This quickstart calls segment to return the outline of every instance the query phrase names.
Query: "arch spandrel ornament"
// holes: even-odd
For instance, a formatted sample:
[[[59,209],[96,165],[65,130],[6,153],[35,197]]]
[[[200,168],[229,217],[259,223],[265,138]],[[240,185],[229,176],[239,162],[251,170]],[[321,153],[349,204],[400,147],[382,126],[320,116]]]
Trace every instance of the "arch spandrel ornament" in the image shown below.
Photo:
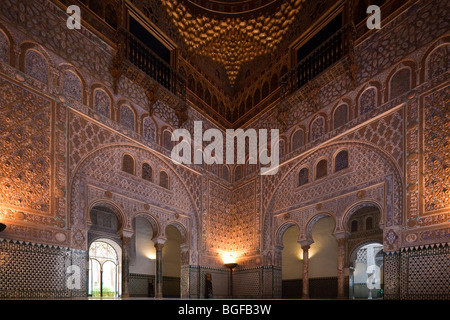
[[[167,221],[165,224],[165,228],[164,229],[168,226],[172,226],[176,228],[179,232],[181,237],[181,246],[187,246],[189,243],[189,239],[188,226],[183,225],[180,221],[172,220],[171,221]]]
[[[85,156],[75,169],[70,186],[70,223],[72,230],[72,246],[86,250],[86,209],[92,202],[105,200],[105,192],[103,188],[107,186],[110,195],[116,204],[124,213],[122,228],[132,229],[131,224],[136,211],[146,211],[148,199],[152,199],[151,207],[155,207],[160,214],[173,216],[173,212],[181,212],[186,218],[176,222],[192,234],[190,246],[195,250],[198,246],[199,237],[194,237],[199,233],[197,225],[198,220],[196,212],[196,204],[186,184],[171,165],[146,150],[139,147],[128,145],[110,145],[99,148]],[[120,154],[126,151],[134,154],[138,162],[150,161],[158,168],[164,168],[170,175],[174,188],[170,191],[164,190],[156,185],[152,188],[145,183],[138,176],[128,175],[120,172]],[[82,199],[89,199],[87,204]],[[194,223],[187,223],[191,218]],[[162,230],[162,224],[157,229]]]
[[[320,220],[324,218],[330,217],[334,220],[335,226],[333,232],[335,234],[337,222],[336,224],[336,218],[333,213],[329,212],[320,212],[316,214],[311,218],[310,218],[306,225],[305,235],[304,236],[304,240],[308,240],[313,242],[312,232],[313,232],[314,225]]]
[[[160,218],[158,215],[148,211],[140,211],[138,212],[132,216],[131,220],[134,221],[137,217],[143,218],[148,221],[151,227],[153,232],[151,240],[158,238],[161,234],[161,230],[163,230]]]
[[[117,232],[121,232],[123,229],[127,227],[127,218],[122,208],[111,200],[106,198],[104,199],[97,199],[94,201],[90,202],[87,208],[85,221],[88,222],[92,223],[90,214],[92,209],[99,206],[108,208],[111,212],[113,212],[117,219],[118,223],[118,225]]]
[[[285,222],[279,227],[278,228],[275,233],[275,246],[279,248],[283,248],[283,237],[286,230],[293,226],[295,226],[297,227],[299,231],[303,229],[301,227],[296,221],[290,220],[289,220]],[[301,233],[299,236],[300,239],[301,235]]]
[[[385,209],[383,205],[377,201],[372,199],[368,199],[370,200],[365,200],[359,201],[353,204],[349,207],[348,208],[342,216],[341,221],[343,228],[346,232],[350,232],[349,227],[349,222],[352,215],[360,209],[362,208],[372,206],[370,207],[375,207],[379,210],[381,218],[385,216],[385,212],[384,214]],[[384,224],[382,218],[379,223],[379,226],[382,228]]]
[[[373,201],[381,207],[383,226],[396,228],[403,223],[402,176],[395,160],[378,147],[365,142],[355,141],[347,141],[330,144],[306,156],[286,169],[279,172],[284,175],[276,179],[277,183],[275,190],[269,198],[267,208],[263,216],[263,234],[267,235],[263,244],[263,250],[268,250],[278,243],[278,229],[279,225],[278,218],[281,212],[288,210],[296,210],[300,212],[302,208],[323,202],[323,210],[329,211],[330,215],[335,218],[335,232],[345,232],[344,224],[342,220],[346,211],[355,204],[362,201],[361,196],[358,192],[362,189],[369,190],[364,199]],[[327,179],[312,183],[299,191],[289,187],[297,180],[296,172],[304,165],[312,165],[319,157],[326,156],[331,161],[334,152],[343,146],[347,149],[354,165],[344,172],[331,173]],[[303,222],[303,229],[299,232],[306,235],[313,224]],[[311,213],[303,214],[303,219],[312,219]],[[345,198],[333,203],[329,200],[345,196]],[[296,222],[301,224],[300,219],[301,213],[295,215]],[[370,157],[371,161],[364,161],[361,157]]]

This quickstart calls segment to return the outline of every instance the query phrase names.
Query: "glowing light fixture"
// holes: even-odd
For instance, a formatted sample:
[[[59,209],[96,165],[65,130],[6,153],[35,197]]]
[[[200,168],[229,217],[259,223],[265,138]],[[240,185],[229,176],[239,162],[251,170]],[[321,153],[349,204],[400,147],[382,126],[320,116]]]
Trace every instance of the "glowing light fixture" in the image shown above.
[[[222,259],[225,265],[228,264],[236,263],[236,256],[230,253],[225,253],[227,254],[222,255]]]
[[[230,269],[229,278],[229,296],[231,299],[233,292],[232,286],[233,284],[232,276],[233,270],[237,265],[237,263],[233,262],[229,263],[225,263],[225,266]]]

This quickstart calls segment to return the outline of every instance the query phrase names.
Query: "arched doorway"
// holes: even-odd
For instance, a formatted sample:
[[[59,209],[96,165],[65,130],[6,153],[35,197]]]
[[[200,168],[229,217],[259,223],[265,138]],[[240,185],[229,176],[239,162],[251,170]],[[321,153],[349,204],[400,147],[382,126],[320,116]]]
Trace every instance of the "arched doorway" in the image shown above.
[[[89,248],[89,264],[88,287],[88,295],[94,297],[118,297],[120,293],[120,261],[118,252],[120,251],[119,245],[112,241],[107,239],[102,239],[92,242]]]
[[[182,236],[179,230],[174,225],[168,225],[165,230],[166,239],[167,239],[162,250],[163,274],[163,296],[166,298],[179,298],[181,292],[180,288],[181,282],[181,250]]]
[[[303,268],[302,259],[302,248],[298,241],[299,235],[299,229],[297,225],[292,225],[286,229],[283,235],[282,240],[283,247],[282,252],[281,268],[282,272],[282,298],[292,299],[301,298],[302,294],[302,266]]]
[[[308,274],[309,280],[309,298],[326,299],[332,299],[337,297],[338,291],[338,276],[337,272],[338,254],[338,245],[335,237],[333,234],[335,227],[335,222],[334,218],[328,215],[320,215],[313,219],[314,220],[311,231],[311,234],[313,242],[310,246],[309,253],[309,270]]]
[[[88,230],[89,247],[88,254],[88,296],[97,297],[117,297],[121,295],[122,271],[122,249],[120,245],[121,240],[117,232],[120,228],[121,222],[117,213],[117,209],[114,204],[102,201],[94,204],[89,211]]]
[[[354,250],[351,256],[350,279],[350,299],[378,299],[382,298],[383,282],[383,245],[375,242],[373,243],[366,244]]]
[[[130,255],[130,296],[137,297],[155,297],[156,265],[156,251],[155,244],[153,240],[158,232],[157,224],[155,219],[144,214],[136,216],[133,220],[133,225],[134,235],[131,242]]]
[[[379,299],[383,297],[383,263],[384,259],[383,250],[383,232],[380,226],[381,213],[379,207],[371,203],[362,204],[362,205],[348,217],[347,228],[351,233],[348,239],[349,259],[348,257],[349,269],[349,299]]]

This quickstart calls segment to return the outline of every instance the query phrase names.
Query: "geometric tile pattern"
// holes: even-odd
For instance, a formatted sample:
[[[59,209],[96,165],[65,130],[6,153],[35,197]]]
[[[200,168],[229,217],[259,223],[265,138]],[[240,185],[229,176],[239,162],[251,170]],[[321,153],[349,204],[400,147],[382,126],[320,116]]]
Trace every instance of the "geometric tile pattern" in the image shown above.
[[[450,299],[450,248],[447,243],[444,247],[438,247],[417,249],[413,249],[401,252],[401,268],[400,272],[401,290],[401,299]]]
[[[392,253],[386,254],[384,256],[384,263],[383,267],[384,271],[384,299],[391,300],[395,300],[399,299],[399,276],[400,269],[399,271],[400,265],[399,255],[396,251]]]
[[[261,269],[255,269],[251,270],[244,270],[236,273],[233,277],[233,296],[241,298],[250,297],[258,297],[261,293],[261,280],[262,274]]]
[[[150,160],[161,168],[169,165],[158,157],[142,148],[132,147],[126,133],[118,134],[89,120],[89,111],[83,116],[69,116],[64,104],[58,104],[55,111],[49,100],[12,82],[0,80],[0,179],[0,203],[27,209],[25,213],[15,209],[7,209],[11,217],[20,217],[8,230],[19,230],[8,235],[17,235],[51,242],[51,235],[58,228],[44,229],[53,213],[54,193],[59,194],[60,203],[59,211],[66,212],[64,194],[69,186],[64,185],[58,190],[53,188],[53,180],[72,183],[82,193],[70,200],[81,204],[76,209],[83,209],[84,201],[94,194],[85,180],[70,181],[76,166],[86,159],[80,170],[86,176],[80,177],[112,188],[116,199],[128,196],[132,200],[119,202],[124,211],[131,213],[142,209],[143,203],[155,204],[184,213],[198,212],[208,216],[211,225],[203,224],[193,214],[189,228],[191,247],[203,245],[205,249],[240,249],[245,250],[261,248],[258,241],[268,239],[273,235],[269,226],[275,221],[270,217],[264,221],[265,234],[260,235],[259,209],[280,210],[323,199],[332,193],[355,190],[370,181],[387,182],[384,190],[391,198],[387,199],[388,224],[402,224],[403,209],[402,186],[405,181],[398,177],[394,167],[378,150],[382,150],[393,158],[402,176],[405,157],[411,157],[403,133],[406,125],[402,108],[340,137],[339,143],[349,146],[349,170],[333,174],[331,158],[337,148],[328,146],[282,167],[277,176],[234,185],[228,189],[211,181],[201,168],[194,167],[200,174],[182,167],[170,168],[172,191],[158,189],[158,185],[142,184],[141,178],[117,173],[122,151],[134,153],[141,169],[142,160]],[[57,62],[73,63],[86,73],[86,81],[110,83],[110,75],[104,66],[109,65],[112,49],[104,43],[99,45],[86,33],[67,33],[65,26],[55,21],[66,15],[49,1],[39,0],[18,5],[18,1],[1,1],[0,8],[3,19],[13,26],[24,24],[25,15],[20,12],[37,12],[26,27],[37,30],[28,37],[15,30],[18,40],[34,40],[49,50]],[[358,80],[364,81],[375,76],[379,82],[389,67],[406,57],[418,60],[426,45],[448,30],[448,24],[440,23],[448,14],[444,2],[432,0],[419,2],[392,22],[390,32],[380,31],[375,42],[369,41],[357,48]],[[0,297],[31,297],[38,294],[47,297],[66,296],[64,268],[74,261],[82,266],[86,256],[69,249],[2,241],[0,247]],[[445,210],[448,197],[447,178],[448,144],[443,143],[441,130],[449,126],[445,116],[432,117],[448,105],[448,88],[432,93],[437,78],[445,74],[448,63],[444,49],[435,52],[430,60],[430,82],[418,86],[418,90],[430,92],[424,99],[426,107],[420,118],[425,142],[434,141],[425,145],[430,155],[422,172],[425,185],[424,204],[427,210]],[[437,248],[424,248],[402,252],[399,259],[395,254],[386,257],[385,275],[386,293],[393,297],[400,291],[402,298],[448,298],[449,278],[449,246]],[[24,85],[39,91],[46,84],[45,94],[54,94],[55,76],[58,72],[47,56],[30,49],[24,56],[27,78]],[[236,289],[244,294],[270,290],[280,295],[281,270],[274,270],[268,281],[252,270],[236,278]],[[298,173],[290,170],[310,160],[310,177],[319,155],[328,157],[330,178],[308,184],[297,190]],[[306,126],[305,135],[317,138],[315,147],[330,137],[327,131],[331,118],[321,118],[312,126]],[[67,95],[83,101],[83,86],[74,73],[69,72],[61,78]],[[108,95],[99,89],[91,97],[103,114],[109,116],[115,109],[113,95]],[[319,94],[327,101],[347,94],[346,85],[331,83]],[[163,105],[157,102],[154,125],[147,125],[152,131],[146,136],[156,141],[158,126],[171,116],[157,117],[163,113]],[[142,103],[142,92],[124,79],[118,87],[127,91],[135,106],[137,98]],[[449,233],[428,227],[419,235],[429,243]],[[80,229],[65,229],[57,235],[60,239],[82,237],[84,230],[80,221]],[[131,128],[137,123],[138,115],[115,112]],[[129,144],[125,147],[111,148],[97,154],[91,152],[103,144]],[[188,291],[199,285],[204,277],[192,276]],[[5,41],[0,33],[0,60],[5,61]],[[58,133],[71,138],[71,145],[57,141],[53,146]],[[372,146],[365,148],[344,140],[363,140]],[[43,34],[42,27],[45,23],[56,27]],[[226,281],[224,270],[215,270],[222,282]],[[280,190],[271,208],[268,203],[276,190]],[[433,156],[442,148],[446,148],[441,160]],[[381,97],[386,87],[389,92],[389,85],[383,85],[376,97]],[[373,107],[374,97],[369,97],[366,108]],[[437,23],[427,23],[429,11]],[[141,207],[132,202],[133,198],[142,200]],[[202,243],[199,237],[208,232],[208,238]],[[173,219],[173,212],[159,216]],[[274,253],[273,266],[281,260]],[[82,221],[84,210],[75,213]],[[396,95],[409,89],[399,87]],[[398,46],[406,43],[407,52]],[[292,111],[291,120],[299,121]],[[448,223],[443,219],[431,224]],[[97,59],[88,59],[86,51]],[[265,127],[274,127],[275,120]],[[182,273],[191,276],[195,271]],[[286,184],[278,189],[278,183]],[[372,49],[379,44],[380,50]]]
[[[71,292],[66,285],[66,268],[72,264],[78,265],[81,269],[81,275],[86,272],[83,268],[83,259],[72,260],[72,250],[67,248],[57,247],[51,247],[47,245],[15,242],[6,240],[0,241],[0,298],[18,297],[23,298],[45,298],[70,297]],[[80,291],[84,292],[82,287]],[[86,257],[81,255],[82,258]]]
[[[398,111],[399,112],[394,112],[373,123],[358,130],[346,136],[346,139],[357,140],[362,140],[370,142],[378,146],[395,159],[401,168],[403,165],[403,139],[401,139],[403,125],[402,112]]]

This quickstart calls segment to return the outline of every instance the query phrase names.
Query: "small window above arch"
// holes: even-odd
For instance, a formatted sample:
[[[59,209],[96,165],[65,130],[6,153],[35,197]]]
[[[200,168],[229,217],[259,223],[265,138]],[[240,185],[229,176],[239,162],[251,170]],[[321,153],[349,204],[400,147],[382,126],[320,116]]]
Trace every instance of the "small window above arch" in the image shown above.
[[[153,182],[153,170],[150,164],[146,163],[143,163],[142,168],[142,177],[143,179],[148,181]]]
[[[327,176],[328,172],[328,161],[325,159],[323,159],[319,161],[316,166],[316,179],[318,179]]]
[[[162,137],[162,145],[165,149],[170,150],[173,148],[173,143],[171,139],[172,133],[168,130],[164,130]]]
[[[309,177],[309,172],[308,168],[305,167],[300,170],[298,176],[298,186],[301,186],[307,184],[309,181],[308,175]]]
[[[411,69],[407,67],[405,67],[396,72],[392,77],[390,83],[390,99],[393,99],[409,91],[411,87]]]
[[[296,150],[303,146],[304,144],[304,133],[303,129],[299,129],[293,134],[292,139],[292,150]]]
[[[278,87],[278,76],[277,74],[273,74],[271,79],[270,86],[270,90],[271,92],[275,91]]]
[[[120,123],[127,128],[133,131],[135,130],[135,115],[131,107],[126,105],[122,105],[120,109]]]
[[[132,156],[125,154],[122,159],[122,171],[123,171],[130,174],[135,174],[135,162]]]
[[[0,61],[2,61],[6,63],[10,60],[9,56],[10,46],[10,42],[8,38],[5,33],[0,30]]]
[[[333,115],[333,129],[339,128],[348,122],[348,105],[346,104],[342,104],[336,108]]]
[[[269,84],[270,83],[266,82],[263,84],[262,91],[262,99],[266,98],[269,94]]]
[[[164,188],[169,189],[169,178],[168,174],[164,171],[160,171],[159,176],[159,185]]]
[[[37,50],[29,49],[25,54],[25,73],[28,75],[41,82],[46,83],[48,82],[48,64],[46,60],[42,54]]]
[[[334,170],[335,172],[348,168],[348,151],[344,150],[341,150],[335,157],[334,166]]]

